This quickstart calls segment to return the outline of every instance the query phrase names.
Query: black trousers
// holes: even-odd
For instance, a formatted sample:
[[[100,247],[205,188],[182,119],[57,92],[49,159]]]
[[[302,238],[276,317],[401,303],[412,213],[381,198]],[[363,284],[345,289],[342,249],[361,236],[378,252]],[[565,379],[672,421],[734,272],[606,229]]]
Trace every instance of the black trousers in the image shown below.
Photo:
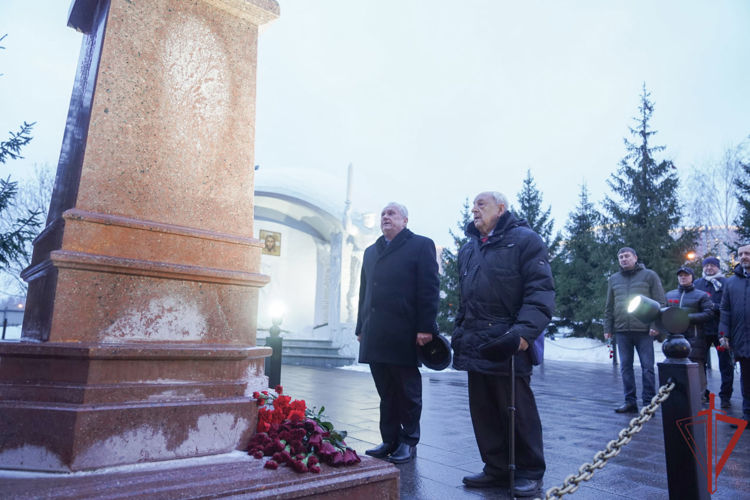
[[[731,360],[731,356],[729,351],[725,350],[720,351],[717,349],[719,364],[719,368],[721,376],[721,383],[719,396],[722,401],[729,400],[731,397],[733,392],[734,372],[734,365]],[[717,348],[720,346],[720,343],[718,335],[706,335],[707,349],[707,356],[710,356],[710,348],[713,346]]]
[[[422,384],[421,375],[417,367],[385,364],[379,363],[370,363],[371,373],[381,400],[380,407],[380,426],[381,436],[384,443],[398,442],[410,445],[416,445],[420,437],[420,420],[422,408]]]
[[[510,406],[510,377],[489,375],[470,371],[468,380],[470,411],[475,434],[486,474],[498,477],[506,477],[509,472],[509,437],[510,419],[508,407]],[[543,451],[542,427],[534,396],[530,386],[530,377],[515,376],[516,391],[515,398],[515,453],[516,477],[537,480],[542,480],[546,468]]]

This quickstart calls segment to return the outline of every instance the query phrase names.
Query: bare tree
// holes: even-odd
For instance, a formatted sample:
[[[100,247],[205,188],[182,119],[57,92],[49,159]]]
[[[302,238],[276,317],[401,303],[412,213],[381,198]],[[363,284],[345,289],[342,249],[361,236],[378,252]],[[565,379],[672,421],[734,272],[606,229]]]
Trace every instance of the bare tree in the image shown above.
[[[0,232],[7,232],[16,225],[18,220],[28,217],[30,213],[37,214],[39,221],[46,221],[55,179],[55,170],[50,164],[46,163],[41,165],[35,163],[33,176],[18,183],[17,192],[12,202],[0,215]],[[0,276],[0,286],[8,295],[25,297],[27,292],[27,285],[20,277],[20,272],[31,264],[32,242],[44,226],[40,225],[31,229],[33,233],[24,243],[24,251],[18,253],[11,258]]]
[[[739,214],[740,208],[737,202],[737,191],[736,182],[742,175],[742,163],[750,152],[748,141],[744,141],[734,145],[727,145],[719,157],[710,158],[698,165],[692,165],[683,185],[682,198],[685,202],[685,211],[691,224],[700,230],[699,242],[703,248],[703,254],[710,254],[718,256],[724,261],[728,261],[731,247],[736,243],[737,237],[735,222]]]

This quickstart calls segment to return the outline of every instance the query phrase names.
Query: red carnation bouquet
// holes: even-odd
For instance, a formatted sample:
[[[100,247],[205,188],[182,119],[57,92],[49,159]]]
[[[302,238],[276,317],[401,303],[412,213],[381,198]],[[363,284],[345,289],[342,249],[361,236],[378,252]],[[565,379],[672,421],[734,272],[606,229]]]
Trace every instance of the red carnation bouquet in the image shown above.
[[[263,464],[265,468],[276,469],[281,465],[285,465],[300,473],[308,472],[321,473],[320,464],[326,463],[332,466],[353,465],[361,461],[356,452],[345,444],[346,431],[336,431],[331,423],[324,420],[324,406],[317,412],[307,408],[304,400],[292,400],[290,396],[284,395],[282,386],[276,386],[274,395],[271,391],[254,392],[253,396],[260,405],[257,432],[250,442],[248,452],[257,459],[272,457]]]

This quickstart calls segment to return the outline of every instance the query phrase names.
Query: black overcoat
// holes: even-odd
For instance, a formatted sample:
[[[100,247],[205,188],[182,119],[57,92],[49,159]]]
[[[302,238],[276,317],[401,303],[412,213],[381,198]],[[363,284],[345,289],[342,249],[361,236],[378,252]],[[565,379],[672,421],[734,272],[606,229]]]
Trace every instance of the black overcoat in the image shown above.
[[[721,316],[719,330],[719,335],[727,337],[736,358],[750,358],[750,304],[750,278],[739,263],[734,270],[735,274],[726,280],[723,292],[721,307]]]
[[[512,213],[506,212],[499,220],[494,232],[486,242],[481,243],[480,234],[472,222],[468,224],[466,231],[470,241],[462,247],[458,255],[460,278],[460,303],[452,339],[454,368],[458,370],[473,371],[491,375],[510,375],[510,361],[496,362],[483,358],[479,352],[481,345],[507,332],[524,338],[531,347],[548,325],[554,311],[555,301],[554,285],[546,246],[538,234],[531,230],[526,221],[515,217]],[[515,355],[515,372],[521,376],[530,376],[533,368],[527,350]],[[477,250],[482,252],[489,269],[484,269],[481,261],[476,254]]]
[[[719,277],[718,282],[722,285],[717,291],[711,282],[704,278],[700,278],[694,282],[695,289],[706,292],[710,296],[713,303],[714,318],[705,325],[705,332],[707,336],[714,335],[718,335],[718,330],[721,312],[720,311],[720,307],[722,298],[723,290],[726,280],[724,277]]]
[[[439,273],[434,242],[428,238],[417,235],[405,228],[388,245],[382,236],[372,245],[365,250],[361,274],[359,306],[356,334],[360,337],[359,363],[382,363],[409,366],[420,366],[417,355],[416,344],[417,333],[438,333],[436,321],[439,299]]]

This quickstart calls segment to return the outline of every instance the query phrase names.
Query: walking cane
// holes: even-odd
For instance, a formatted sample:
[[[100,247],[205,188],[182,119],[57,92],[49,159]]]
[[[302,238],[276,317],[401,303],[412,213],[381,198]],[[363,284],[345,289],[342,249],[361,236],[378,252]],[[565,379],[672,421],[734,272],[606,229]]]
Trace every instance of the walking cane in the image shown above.
[[[509,470],[510,496],[511,500],[515,500],[515,354],[511,358],[510,381],[511,381],[510,404],[509,409],[510,415],[510,423]]]

